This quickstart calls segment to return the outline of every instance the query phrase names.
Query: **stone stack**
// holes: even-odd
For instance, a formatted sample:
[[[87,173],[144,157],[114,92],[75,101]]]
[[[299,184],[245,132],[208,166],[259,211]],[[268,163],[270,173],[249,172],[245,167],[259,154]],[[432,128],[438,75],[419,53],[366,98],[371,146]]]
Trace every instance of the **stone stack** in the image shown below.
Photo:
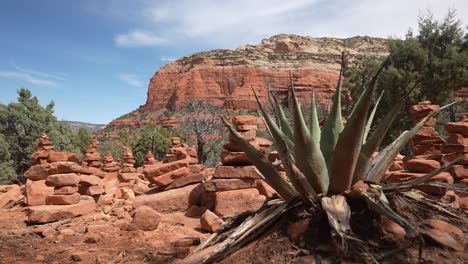
[[[96,151],[97,148],[99,143],[96,137],[97,136],[93,136],[92,141],[92,143],[87,150],[82,165],[87,167],[91,167],[100,169],[102,166],[100,153]]]
[[[167,162],[171,162],[179,160],[184,159],[186,155],[190,156],[189,165],[198,164],[198,156],[196,151],[194,147],[190,147],[186,144],[185,143],[181,143],[181,141],[180,137],[172,137],[171,140],[171,145],[170,150],[168,154],[166,154],[166,160]]]
[[[144,166],[148,166],[155,165],[159,163],[161,163],[155,159],[153,153],[150,151],[148,151],[148,153],[146,155],[144,163]]]
[[[461,183],[468,184],[468,120],[465,115],[460,122],[450,122],[445,124],[444,127],[450,135],[447,139],[447,144],[442,147],[442,151],[445,155],[442,160],[443,163],[448,163],[454,160],[458,155],[463,155],[463,158],[456,163],[449,171],[456,181],[456,183]]]
[[[145,180],[143,174],[136,172],[138,171],[134,168],[135,160],[132,151],[129,147],[123,146],[122,147],[124,150],[124,162],[122,170],[118,174],[118,179],[119,183],[118,186],[118,190],[115,195],[115,198],[122,199],[133,199],[136,195],[140,195],[146,192],[149,188],[149,182]]]
[[[217,167],[212,178],[203,183],[204,191],[201,196],[200,206],[214,212],[215,215],[220,216],[229,215],[238,212],[257,209],[262,206],[266,198],[274,195],[274,190],[259,178],[251,162],[240,146],[236,144],[231,136],[229,136],[230,143],[223,146],[227,150],[221,154],[221,159],[222,165]],[[271,141],[257,137],[256,138],[257,122],[256,116],[246,115],[242,115],[233,117],[233,122],[238,132],[253,146],[265,154],[267,147],[271,146]],[[203,213],[202,221],[207,221],[207,215],[214,215],[208,212]]]
[[[415,135],[412,140],[412,152],[416,155],[441,154],[441,147],[446,143],[438,134],[434,127],[436,124],[436,118],[430,118],[419,131]],[[412,115],[413,123],[415,125],[424,118],[430,114],[441,107],[438,105],[434,105],[429,101],[423,101],[411,107],[409,111]]]
[[[386,182],[403,182],[412,180],[424,176],[429,173],[440,168],[442,159],[444,155],[442,155],[442,146],[446,143],[438,134],[433,127],[436,125],[436,118],[430,118],[412,139],[412,152],[417,155],[404,157],[394,161],[387,173]],[[416,124],[422,119],[440,107],[437,105],[432,105],[430,101],[425,101],[410,107],[410,112],[413,116],[413,123]],[[453,178],[448,172],[442,172],[432,177],[430,181],[438,181],[451,184],[455,182]],[[428,193],[442,195],[446,193],[446,189],[432,186],[422,186],[417,188]],[[403,168],[400,167],[402,162]]]
[[[107,151],[104,156],[103,161],[102,171],[107,172],[105,173],[110,173],[119,171],[121,168],[120,163],[114,161],[112,155],[110,151]]]
[[[41,164],[46,164],[49,154],[53,152],[54,147],[47,134],[43,133],[42,133],[40,137],[39,141],[36,145],[36,150],[37,151],[32,154],[31,163],[32,165]]]
[[[136,162],[134,158],[133,154],[130,148],[126,146],[122,146],[123,150],[124,148],[124,153],[123,157],[124,161],[122,170],[121,171],[121,172],[126,173],[132,173],[136,172],[136,169],[134,167],[134,165]]]

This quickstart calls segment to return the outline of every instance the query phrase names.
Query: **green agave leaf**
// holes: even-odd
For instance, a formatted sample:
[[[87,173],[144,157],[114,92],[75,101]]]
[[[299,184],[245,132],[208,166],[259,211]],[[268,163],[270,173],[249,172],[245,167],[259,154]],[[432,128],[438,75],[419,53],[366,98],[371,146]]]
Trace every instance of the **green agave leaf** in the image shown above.
[[[365,174],[364,179],[367,181],[380,182],[382,179],[386,171],[395,157],[401,150],[406,144],[423,126],[426,121],[436,114],[445,109],[459,102],[453,102],[449,104],[438,109],[427,116],[423,119],[414,127],[410,131],[406,131],[401,135],[390,145],[383,150],[372,160],[370,165]]]
[[[367,122],[364,133],[363,138],[363,144],[365,144],[367,140],[368,135],[377,109],[381,99],[384,93],[384,90],[383,90],[380,95],[367,121]]]
[[[354,174],[353,179],[353,183],[354,183],[361,179],[366,171],[369,165],[371,159],[374,152],[377,151],[382,141],[393,122],[401,110],[407,99],[412,92],[417,86],[416,84],[409,90],[397,104],[395,104],[391,110],[382,121],[379,125],[374,132],[363,146],[361,150]]]
[[[289,202],[293,199],[298,195],[291,185],[284,180],[279,173],[263,154],[252,146],[249,142],[244,139],[224,117],[221,118],[223,122],[233,136],[233,138],[236,144],[240,145],[242,149],[246,154],[255,166],[268,181],[268,182],[278,193],[282,198]]]
[[[297,166],[307,179],[317,193],[325,193],[328,185],[328,174],[326,164],[317,142],[313,142],[309,132],[307,124],[306,124],[301,106],[296,96],[294,87],[291,83],[294,104],[293,108],[294,122],[294,129],[295,143],[294,156]]]
[[[309,129],[313,142],[318,143],[320,143],[321,136],[320,132],[320,127],[319,123],[317,110],[315,98],[315,92],[313,89],[312,93],[311,106]]]
[[[281,127],[281,129],[285,135],[289,137],[290,141],[294,139],[293,131],[284,112],[282,107],[275,96],[273,96],[275,102]]]
[[[337,86],[335,93],[333,97],[333,104],[330,112],[324,125],[321,133],[320,148],[326,161],[327,169],[331,171],[332,156],[337,142],[340,134],[344,128],[342,119],[341,104],[341,93],[342,91],[341,86],[341,82],[343,71],[344,71],[343,62],[342,63]]]
[[[357,161],[361,150],[366,121],[373,96],[377,80],[380,73],[385,65],[385,63],[383,63],[380,68],[372,78],[367,88],[361,96],[352,114],[345,127],[340,135],[334,151],[330,176],[330,180],[329,193],[338,194],[350,189]]]

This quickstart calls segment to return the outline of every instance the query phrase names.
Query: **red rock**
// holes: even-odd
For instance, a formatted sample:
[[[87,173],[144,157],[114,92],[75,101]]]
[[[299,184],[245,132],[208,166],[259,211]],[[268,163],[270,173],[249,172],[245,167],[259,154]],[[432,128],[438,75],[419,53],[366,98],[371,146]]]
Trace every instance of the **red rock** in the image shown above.
[[[80,178],[81,177],[74,173],[67,173],[65,174],[56,174],[48,176],[46,182],[47,185],[57,187],[78,185]]]
[[[78,154],[65,152],[50,152],[48,156],[48,162],[67,161],[73,162],[77,162],[79,159],[79,158]]]
[[[255,167],[253,166],[218,166],[215,171],[213,175],[213,178],[223,178],[228,179],[233,178],[237,178],[241,179],[246,178],[257,179],[259,178],[256,172],[255,171]]]
[[[247,189],[227,191],[220,192],[216,193],[215,207],[214,211],[217,215],[221,216],[233,214],[233,213],[259,209],[263,204],[266,198],[265,196],[259,194],[257,189],[251,188],[253,189]]]
[[[207,231],[212,232],[216,231],[219,227],[224,221],[220,218],[214,213],[209,210],[206,210],[204,214],[201,216],[200,221],[201,227],[202,229]]]
[[[442,144],[436,145],[428,144],[430,145],[414,145],[411,150],[414,154],[419,155],[438,154],[439,154],[442,152],[440,151]]]
[[[149,189],[149,187],[147,181],[146,183],[138,179],[132,188],[133,192],[134,190],[135,195],[141,195],[148,191]]]
[[[447,138],[447,143],[450,144],[455,144],[468,145],[468,137],[463,136],[462,134],[454,133],[453,134],[449,134],[451,135]]]
[[[461,197],[459,198],[459,202],[460,208],[465,209],[463,210],[468,210],[468,196],[466,197]]]
[[[388,177],[386,179],[387,182],[404,182],[412,180],[426,175],[426,173],[416,173],[405,171],[398,171],[394,172]],[[438,181],[446,183],[453,184],[454,180],[452,176],[447,172],[442,172],[432,177],[429,181]],[[419,186],[416,188],[429,193],[440,194],[444,194],[446,191],[446,189],[437,187],[429,186]]]
[[[213,192],[225,191],[243,189],[254,188],[257,186],[256,179],[251,179],[245,178],[247,179],[213,179],[204,183],[204,187],[206,191]]]
[[[468,165],[453,165],[449,170],[450,174],[454,177],[459,178],[468,178]]]
[[[104,186],[105,193],[113,196],[114,195],[117,193],[119,183],[117,179],[112,179],[114,180],[110,180],[105,183]]]
[[[250,141],[250,140],[254,140],[256,136],[256,130],[249,130],[251,131],[239,132],[238,132],[245,140]],[[234,136],[231,134],[229,134],[229,141],[231,142],[235,142]]]
[[[46,204],[49,205],[70,205],[79,203],[80,199],[80,194],[78,193],[73,193],[75,194],[65,195],[55,195],[57,194],[47,196],[46,199]]]
[[[190,173],[198,173],[202,172],[205,168],[205,165],[201,164],[196,164],[194,165],[189,165],[188,168]]]
[[[270,162],[274,162],[276,160],[281,160],[277,151],[271,151],[268,157],[268,159]]]
[[[82,200],[79,203],[71,205],[46,205],[32,206],[28,208],[28,223],[45,223],[57,221],[82,215],[86,214],[95,210],[96,205],[93,199],[88,199]]]
[[[254,130],[256,131],[258,129],[256,124],[254,125],[236,125],[235,127],[237,131],[241,131],[242,132]]]
[[[235,143],[228,143],[223,146],[224,149],[233,152],[242,152],[243,150],[241,146]],[[249,143],[255,148],[259,150],[260,150],[260,146],[256,140],[249,141]]]
[[[403,163],[404,162],[400,160],[398,161],[393,161],[388,170],[391,171],[396,171],[403,170],[404,168]]]
[[[80,171],[81,174],[95,175],[102,178],[107,174],[97,168],[91,167],[82,167]]]
[[[450,153],[452,154],[447,154],[442,157],[442,164],[448,164],[454,161],[460,154],[456,153]],[[456,164],[464,165],[468,165],[468,153],[464,153],[462,158],[459,161],[458,160]]]
[[[257,119],[255,116],[251,115],[238,115],[234,116],[232,121],[236,126],[243,125],[256,125],[257,121]]]
[[[438,134],[433,127],[422,127],[415,135],[413,138],[413,141],[417,141],[421,140],[430,139],[438,136]]]
[[[172,162],[166,163],[162,163],[151,166],[148,166],[144,168],[144,176],[150,180],[156,177],[173,171],[188,166],[189,160],[187,159],[183,159],[185,160],[180,160]]]
[[[243,152],[232,152],[226,151],[221,153],[221,163],[224,165],[230,165],[234,166],[239,165],[251,165],[252,163],[245,153]]]
[[[162,186],[170,184],[177,180],[182,178],[188,175],[188,171],[187,167],[184,167],[177,169],[168,173],[152,178],[149,180],[159,186],[163,185]]]
[[[440,200],[441,202],[451,206],[454,208],[460,208],[460,204],[459,201],[460,199],[458,195],[452,190],[448,190],[444,195],[444,196],[440,198]]]
[[[66,195],[73,194],[77,192],[78,192],[78,186],[65,186],[61,187],[58,187],[54,189],[54,194],[59,195]]]
[[[46,184],[46,180],[41,180],[35,181],[27,180],[26,185],[26,201],[29,206],[41,205],[45,205],[47,196],[54,193],[54,187],[48,186]]]
[[[306,219],[296,222],[289,225],[287,230],[287,234],[290,240],[295,241],[300,237],[308,230],[310,222],[310,220]]]
[[[426,116],[430,114],[432,112],[440,108],[440,106],[439,105],[435,105],[429,104],[421,105],[417,104],[419,105],[413,105],[412,108],[411,106],[409,111],[412,115],[421,116]]]
[[[441,167],[439,162],[434,160],[416,159],[411,159],[404,162],[404,166],[408,171],[415,172],[428,172],[428,173],[440,168]]]
[[[466,137],[468,137],[468,122],[450,122],[445,124],[444,123],[444,127],[448,133],[456,133],[464,135]]]
[[[380,226],[381,226],[382,231],[386,234],[391,234],[401,239],[402,239],[406,236],[406,232],[401,226],[384,216],[381,216]]]
[[[80,175],[80,177],[79,184],[82,185],[87,186],[91,186],[98,185],[101,179],[99,177],[92,175]]]
[[[200,238],[198,237],[187,237],[180,239],[173,243],[174,247],[185,247],[196,246],[200,244],[201,242]]]
[[[443,145],[441,151],[442,149],[442,153],[467,153],[468,151],[468,145],[452,144],[446,144],[448,145]]]
[[[433,228],[443,232],[452,233],[459,235],[463,235],[463,231],[457,227],[450,224],[444,221],[436,219],[428,219],[424,220],[424,223],[432,227]]]
[[[200,207],[196,205],[191,205],[187,211],[186,210],[185,216],[188,217],[201,217],[207,209],[204,207]]]
[[[86,233],[91,234],[107,234],[112,230],[112,226],[103,224],[91,224],[86,227]]]
[[[198,199],[198,194],[194,190],[197,184],[193,185],[190,185],[180,188],[157,193],[153,194],[146,194],[138,196],[134,199],[134,207],[136,208],[143,205],[149,206],[158,212],[165,213],[180,211],[186,211],[189,207],[190,204],[196,204],[190,200],[194,199]]]
[[[149,231],[157,229],[159,225],[161,218],[160,214],[151,208],[147,206],[140,206],[135,209],[135,213],[133,217],[133,219],[130,225],[130,229],[134,228],[138,230]]]
[[[73,162],[54,162],[49,164],[48,170],[48,174],[50,175],[54,174],[73,173],[81,173],[83,169],[81,166]]]
[[[267,148],[271,146],[273,143],[271,141],[264,138],[258,137],[257,138],[256,136],[255,141],[257,141],[261,148],[262,147]]]
[[[3,208],[9,204],[9,203],[18,201],[23,196],[21,191],[21,187],[18,185],[10,185],[10,188],[5,192],[0,192],[0,209]]]
[[[257,179],[257,183],[256,187],[261,195],[265,196],[265,197],[269,198],[277,194],[276,190],[274,189],[264,181],[259,179],[258,181]]]
[[[430,229],[426,230],[423,230],[422,233],[429,237],[433,240],[441,245],[452,249],[456,251],[462,251],[464,250],[464,246],[456,240],[449,234],[445,232],[440,231],[436,229]]]
[[[39,165],[34,165],[29,168],[24,174],[24,176],[28,179],[33,181],[44,180],[47,178],[48,174],[48,169],[47,165],[37,164]]]
[[[129,181],[138,179],[140,174],[138,173],[119,173],[118,175],[118,179],[121,181],[125,182],[129,182]]]
[[[80,186],[79,189],[79,191],[81,194],[93,196],[100,195],[106,192],[103,186]]]
[[[165,190],[168,190],[182,187],[187,185],[201,182],[207,178],[207,175],[204,173],[189,173],[188,175],[175,181],[170,184],[163,187],[161,187]]]

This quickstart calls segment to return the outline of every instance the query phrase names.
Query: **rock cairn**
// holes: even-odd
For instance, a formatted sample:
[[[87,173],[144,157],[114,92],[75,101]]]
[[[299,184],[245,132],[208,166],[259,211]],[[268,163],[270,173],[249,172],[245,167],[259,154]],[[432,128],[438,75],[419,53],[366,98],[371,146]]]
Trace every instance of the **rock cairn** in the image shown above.
[[[136,172],[136,169],[134,167],[134,165],[136,162],[133,155],[132,151],[129,147],[125,146],[122,146],[123,150],[124,148],[124,153],[123,157],[124,161],[122,170],[121,171],[121,172],[126,173],[132,173]]]
[[[93,136],[92,141],[92,143],[89,147],[86,152],[85,157],[83,160],[82,165],[88,167],[100,168],[102,167],[101,158],[101,154],[95,150],[97,149],[99,143],[96,137],[97,136]]]
[[[33,166],[23,175],[28,179],[26,185],[26,202],[30,206],[28,212],[29,222],[34,223],[43,223],[56,221],[87,213],[95,209],[95,204],[94,200],[87,196],[81,197],[78,191],[78,186],[81,180],[81,173],[83,168],[75,162],[78,161],[78,155],[74,153],[60,152],[53,152],[54,148],[46,134],[42,134],[36,149],[37,150],[32,156],[32,160]]]
[[[146,155],[144,163],[144,166],[149,166],[154,165],[159,163],[159,161],[157,161],[154,157],[153,153],[150,151],[148,151],[148,153]]]
[[[257,209],[262,206],[266,198],[274,195],[274,190],[259,178],[251,162],[240,146],[236,144],[231,135],[229,138],[230,142],[223,147],[227,150],[221,154],[221,161],[222,165],[217,167],[212,178],[203,183],[204,191],[201,196],[201,207],[207,209],[200,220],[203,228],[208,231],[214,231],[221,224],[218,217],[244,211]],[[237,130],[254,147],[264,153],[272,143],[265,139],[256,137],[257,121],[256,116],[246,115],[241,115],[233,117],[233,122]]]
[[[110,151],[107,151],[103,159],[103,165],[101,169],[105,172],[110,173],[119,171],[121,168],[120,163],[114,161],[112,155]]]
[[[139,195],[145,193],[149,188],[149,182],[144,178],[143,174],[137,172],[137,169],[134,168],[135,160],[132,151],[129,147],[123,146],[122,147],[124,150],[124,157],[123,155],[124,162],[122,170],[118,174],[118,179],[119,183],[118,186],[118,190],[115,195],[115,198],[120,199],[132,199]]]
[[[168,154],[166,154],[166,158],[167,162],[171,162],[180,160],[184,159],[187,155],[190,157],[189,163],[190,165],[197,164],[198,162],[198,156],[196,151],[194,147],[190,147],[186,144],[185,143],[181,143],[181,141],[180,137],[172,137],[171,139],[171,143],[170,150]]]
[[[416,155],[404,157],[400,156],[396,158],[394,162],[390,167],[386,180],[388,182],[403,182],[412,180],[423,176],[441,167],[441,163],[443,158],[442,149],[445,142],[434,129],[436,122],[436,118],[430,118],[424,125],[415,135],[412,140],[412,152]],[[425,117],[440,107],[437,105],[432,105],[430,101],[425,101],[411,107],[409,111],[412,115],[413,123],[416,124]],[[448,172],[442,172],[432,177],[430,181],[438,181],[451,184],[455,182],[453,178]],[[442,195],[446,193],[447,189],[431,186],[422,186],[417,188],[428,193]]]
[[[465,115],[460,122],[449,122],[444,125],[445,130],[449,133],[449,137],[447,139],[447,144],[442,147],[442,151],[445,155],[442,160],[443,163],[447,163],[451,162],[458,156],[462,154],[463,158],[456,163],[449,171],[456,181],[456,183],[461,183],[468,184],[468,119]]]

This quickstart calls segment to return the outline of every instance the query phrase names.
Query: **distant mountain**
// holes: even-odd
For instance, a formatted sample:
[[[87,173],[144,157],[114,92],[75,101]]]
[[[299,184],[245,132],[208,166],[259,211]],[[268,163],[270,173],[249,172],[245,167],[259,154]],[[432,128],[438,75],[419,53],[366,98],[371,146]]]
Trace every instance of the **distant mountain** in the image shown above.
[[[59,122],[68,124],[72,130],[76,132],[80,129],[83,128],[87,129],[92,133],[93,133],[102,129],[107,125],[103,124],[93,124],[84,122],[72,121],[59,121]]]

